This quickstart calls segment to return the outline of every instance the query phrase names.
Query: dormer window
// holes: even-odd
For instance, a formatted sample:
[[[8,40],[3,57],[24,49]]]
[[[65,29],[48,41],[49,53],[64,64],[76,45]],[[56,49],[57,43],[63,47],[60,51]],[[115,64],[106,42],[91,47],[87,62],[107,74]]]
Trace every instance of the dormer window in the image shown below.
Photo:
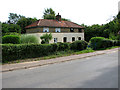
[[[43,28],[43,32],[49,32],[49,28]]]
[[[55,31],[56,32],[61,32],[60,28],[56,28]]]
[[[70,32],[74,32],[74,28],[70,28]]]

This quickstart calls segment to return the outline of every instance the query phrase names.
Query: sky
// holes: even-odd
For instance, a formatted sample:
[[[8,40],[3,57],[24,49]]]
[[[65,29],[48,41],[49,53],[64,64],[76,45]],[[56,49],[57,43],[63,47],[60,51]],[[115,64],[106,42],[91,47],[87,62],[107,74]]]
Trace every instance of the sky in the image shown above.
[[[118,13],[118,3],[120,0],[1,0],[0,3],[0,12],[1,10],[0,17],[0,21],[3,22],[7,21],[8,19],[9,13],[15,13],[28,17],[36,17],[38,19],[42,19],[43,13],[46,8],[52,8],[55,12],[57,16],[58,12],[63,18],[69,19],[73,22],[80,24],[90,25],[97,24],[104,24],[112,20],[112,17],[117,15]]]

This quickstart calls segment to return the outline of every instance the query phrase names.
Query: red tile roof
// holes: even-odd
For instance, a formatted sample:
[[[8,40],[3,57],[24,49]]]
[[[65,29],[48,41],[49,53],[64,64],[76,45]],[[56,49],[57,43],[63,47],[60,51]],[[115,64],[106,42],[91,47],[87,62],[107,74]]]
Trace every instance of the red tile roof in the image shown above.
[[[75,23],[68,21],[61,21],[53,20],[45,19],[41,19],[27,26],[26,27],[26,28],[39,27],[58,27],[71,28],[85,28]]]

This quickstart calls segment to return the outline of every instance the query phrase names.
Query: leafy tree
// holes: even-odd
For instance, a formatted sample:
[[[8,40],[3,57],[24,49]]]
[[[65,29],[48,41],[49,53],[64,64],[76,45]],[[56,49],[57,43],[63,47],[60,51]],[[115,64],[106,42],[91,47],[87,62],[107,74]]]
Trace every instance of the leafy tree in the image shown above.
[[[47,34],[45,34],[39,38],[43,41],[40,43],[44,44],[48,44],[49,42],[52,38],[52,34],[51,33],[49,34],[45,33]]]
[[[45,9],[43,17],[45,19],[55,19],[56,18],[55,15],[55,10],[54,12],[52,8],[48,8],[46,9]]]
[[[17,15],[16,13],[9,13],[9,17],[7,18],[9,18],[8,23],[11,24],[16,24],[20,18],[25,17],[21,15]]]
[[[44,13],[43,18],[46,19],[54,19],[52,20],[56,19],[55,12],[52,8],[48,8],[44,10]],[[66,21],[72,21],[69,19],[61,18],[61,20]]]
[[[25,28],[26,26],[31,24],[36,21],[38,20],[35,18],[28,18],[22,17],[24,18],[19,19],[17,23],[21,28],[21,33],[23,33],[21,34],[26,33],[26,29]]]
[[[16,24],[12,24],[2,23],[2,35],[5,35],[5,33],[16,33],[14,32],[19,33],[21,32],[21,30],[20,26]]]

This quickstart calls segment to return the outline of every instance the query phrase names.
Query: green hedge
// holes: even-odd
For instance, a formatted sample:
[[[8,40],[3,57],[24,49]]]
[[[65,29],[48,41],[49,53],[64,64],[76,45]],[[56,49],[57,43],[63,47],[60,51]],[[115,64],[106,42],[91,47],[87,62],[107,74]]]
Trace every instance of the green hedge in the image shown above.
[[[69,43],[63,43],[59,42],[58,45],[58,51],[60,51],[69,50],[70,48],[70,47]]]
[[[16,35],[6,35],[2,37],[2,43],[5,44],[9,43],[14,44],[19,44],[20,42],[20,37]]]
[[[79,41],[76,41],[70,44],[71,51],[72,50],[83,50],[87,48],[88,43],[87,42],[82,40],[77,40]]]
[[[59,43],[55,44],[57,43],[51,44],[2,44],[2,57],[3,63],[5,62],[12,61],[20,59],[33,58],[44,56],[45,56],[55,53],[53,52],[61,51],[70,50],[70,46],[73,45],[72,48],[76,50],[82,50],[86,48],[87,46],[87,42],[83,41],[75,41],[77,42],[73,42],[73,44],[67,43]],[[73,48],[74,46],[74,44],[76,44],[75,47],[77,47],[78,48]]]
[[[48,55],[53,52],[53,46],[49,44],[41,45],[43,44],[18,44],[20,45],[14,44],[3,44],[2,47],[2,58],[3,62],[9,61],[13,60],[12,61],[14,60],[28,58],[32,58],[37,57],[44,56]]]
[[[114,46],[120,46],[120,41],[116,40],[117,41],[113,40],[110,40],[103,37],[94,37],[90,39],[90,47],[95,50],[101,49],[102,48],[106,48]]]

